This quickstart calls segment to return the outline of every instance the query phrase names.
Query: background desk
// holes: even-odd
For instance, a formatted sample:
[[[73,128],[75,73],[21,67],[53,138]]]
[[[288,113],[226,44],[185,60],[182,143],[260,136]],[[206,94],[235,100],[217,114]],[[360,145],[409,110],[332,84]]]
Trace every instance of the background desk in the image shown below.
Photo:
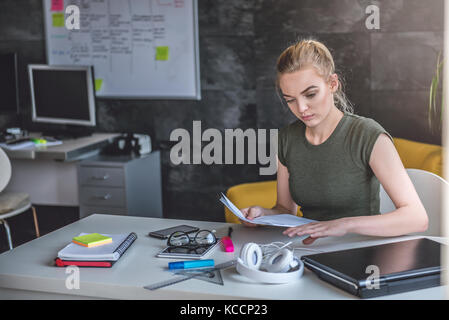
[[[92,215],[70,225],[0,255],[0,297],[4,299],[24,298],[31,299],[97,298],[128,299],[295,299],[303,300],[312,299],[353,299],[357,298],[321,280],[306,269],[302,278],[294,283],[278,285],[266,285],[254,282],[238,274],[234,267],[222,271],[224,285],[222,286],[194,279],[153,291],[145,290],[143,286],[171,278],[172,274],[166,271],[168,262],[175,260],[169,259],[155,258],[155,254],[164,247],[165,241],[148,237],[149,231],[185,223],[203,228],[217,230],[218,237],[225,235],[230,224],[224,223],[103,215]],[[137,233],[138,239],[119,261],[111,269],[89,268],[80,268],[80,289],[66,289],[65,282],[69,274],[65,273],[66,269],[53,267],[53,261],[58,251],[64,247],[73,237],[81,232],[126,233],[133,231]],[[232,225],[234,229],[232,236],[236,251],[232,253],[226,253],[218,248],[207,257],[215,259],[216,264],[236,258],[243,244],[252,241],[260,243],[268,243],[274,241],[290,241],[288,237],[282,235],[283,228],[270,227],[248,228],[238,225]],[[354,235],[335,238],[331,237],[322,239],[307,247],[328,251],[379,244],[409,239],[417,237],[376,238]],[[382,297],[382,299],[443,299],[445,288],[442,286]],[[310,252],[295,250],[295,254],[302,255]]]
[[[69,162],[87,158],[98,153],[101,149],[103,147],[110,143],[114,138],[120,136],[120,134],[112,133],[114,134],[106,133],[95,133],[89,136],[82,137],[75,139],[68,139],[63,141],[63,144],[48,147],[44,146],[36,148],[12,150],[4,149],[8,156],[12,160],[19,159],[56,160]],[[30,137],[34,137],[38,138],[42,135],[38,133],[30,133]]]
[[[12,174],[11,179],[5,191],[21,192],[25,192],[29,194],[33,204],[44,205],[78,206],[78,196],[77,163],[78,161],[98,154],[102,148],[111,142],[118,134],[95,133],[93,135],[76,139],[64,140],[62,145],[47,147],[43,146],[38,148],[17,150],[10,150],[4,149],[11,161],[12,169]],[[37,133],[33,133],[29,136],[41,136]]]

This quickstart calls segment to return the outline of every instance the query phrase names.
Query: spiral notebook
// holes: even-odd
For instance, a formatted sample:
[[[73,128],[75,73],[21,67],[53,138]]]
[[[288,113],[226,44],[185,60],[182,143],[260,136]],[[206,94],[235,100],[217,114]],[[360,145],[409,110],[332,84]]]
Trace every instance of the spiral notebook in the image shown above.
[[[137,238],[136,233],[132,232],[128,234],[104,234],[104,235],[112,238],[112,242],[98,247],[86,247],[71,243],[58,252],[57,257],[62,260],[85,261],[117,261],[132,244]],[[82,233],[79,236],[85,235],[89,233]]]

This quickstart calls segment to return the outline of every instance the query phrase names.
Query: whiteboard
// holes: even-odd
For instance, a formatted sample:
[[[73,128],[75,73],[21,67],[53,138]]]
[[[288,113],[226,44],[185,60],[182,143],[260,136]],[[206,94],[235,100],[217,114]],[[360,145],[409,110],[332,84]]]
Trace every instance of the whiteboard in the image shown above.
[[[198,18],[197,0],[43,0],[47,59],[49,65],[94,65],[96,95],[100,97],[116,98],[183,99],[201,99],[199,69]],[[77,5],[80,11],[80,29],[69,30],[64,23],[71,15],[64,10],[70,5]]]

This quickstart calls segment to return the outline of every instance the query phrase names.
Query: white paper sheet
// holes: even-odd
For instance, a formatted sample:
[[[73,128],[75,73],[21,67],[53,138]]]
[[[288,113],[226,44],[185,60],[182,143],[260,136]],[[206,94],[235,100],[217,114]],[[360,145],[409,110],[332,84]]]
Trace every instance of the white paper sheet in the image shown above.
[[[247,222],[255,224],[276,226],[285,227],[293,227],[303,225],[312,222],[316,222],[316,220],[313,220],[292,215],[293,214],[282,214],[265,216],[254,218],[253,220],[247,219],[241,211],[221,192],[221,197],[219,200],[235,215],[240,219]]]

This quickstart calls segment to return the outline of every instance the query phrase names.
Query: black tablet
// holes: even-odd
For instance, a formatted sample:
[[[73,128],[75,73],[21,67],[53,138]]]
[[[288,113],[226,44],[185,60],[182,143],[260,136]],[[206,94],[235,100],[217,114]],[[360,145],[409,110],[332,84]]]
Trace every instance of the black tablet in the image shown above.
[[[179,225],[177,226],[168,228],[150,232],[148,235],[152,237],[155,237],[161,239],[166,239],[173,233],[177,231],[185,232],[186,234],[198,231],[199,229],[200,228],[186,225]]]

